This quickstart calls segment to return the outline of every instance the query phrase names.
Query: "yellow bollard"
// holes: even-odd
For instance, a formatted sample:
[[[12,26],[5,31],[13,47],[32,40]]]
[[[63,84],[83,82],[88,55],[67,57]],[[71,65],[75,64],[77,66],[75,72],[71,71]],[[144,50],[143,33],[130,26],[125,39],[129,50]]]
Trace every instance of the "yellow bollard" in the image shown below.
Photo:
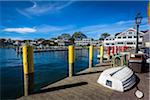
[[[91,46],[93,45],[89,46],[89,68],[92,68],[93,64],[93,46]]]
[[[104,51],[104,46],[100,46],[100,63],[103,63]]]
[[[125,55],[122,55],[121,60],[121,66],[125,65],[124,64]]]
[[[23,48],[23,64],[24,68],[23,66],[24,72],[24,95],[26,96],[30,94],[34,91],[34,66],[33,51],[33,47],[29,46],[30,45],[25,45]]]
[[[74,74],[74,46],[72,45],[70,46],[69,47],[69,55],[68,53],[69,57],[69,77],[72,77]]]

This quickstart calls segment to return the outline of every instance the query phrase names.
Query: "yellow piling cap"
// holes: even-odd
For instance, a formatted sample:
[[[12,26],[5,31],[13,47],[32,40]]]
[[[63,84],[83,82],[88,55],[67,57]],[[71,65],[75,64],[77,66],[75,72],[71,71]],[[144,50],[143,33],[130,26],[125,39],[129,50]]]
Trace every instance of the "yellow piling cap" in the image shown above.
[[[100,46],[100,57],[103,57],[104,55],[104,46]]]
[[[70,46],[69,47],[69,56],[68,54],[69,58],[69,63],[74,63],[74,46],[72,45]]]
[[[24,74],[27,74],[35,72],[34,71],[34,65],[33,52],[33,47],[28,45],[25,45],[23,48],[23,62],[24,70]]]
[[[93,60],[93,46],[91,46],[93,45],[89,46],[89,56],[90,60]]]

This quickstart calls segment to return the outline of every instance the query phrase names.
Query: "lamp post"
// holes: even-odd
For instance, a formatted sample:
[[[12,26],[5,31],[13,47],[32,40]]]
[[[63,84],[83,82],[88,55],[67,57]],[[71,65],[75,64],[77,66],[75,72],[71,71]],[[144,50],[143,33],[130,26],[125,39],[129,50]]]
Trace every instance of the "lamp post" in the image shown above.
[[[136,46],[135,53],[138,53],[138,48],[139,50],[138,45],[138,38],[139,40],[138,36],[139,26],[141,23],[142,17],[140,13],[137,13],[135,20],[136,25],[137,27],[136,40]]]

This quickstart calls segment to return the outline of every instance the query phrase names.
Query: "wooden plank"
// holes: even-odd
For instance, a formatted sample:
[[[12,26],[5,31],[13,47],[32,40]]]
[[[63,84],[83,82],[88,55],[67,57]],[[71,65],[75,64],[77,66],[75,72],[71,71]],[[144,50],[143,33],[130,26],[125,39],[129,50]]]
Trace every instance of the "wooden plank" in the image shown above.
[[[133,95],[133,91],[135,91],[135,88],[131,91],[123,93],[116,92],[104,87],[97,83],[97,80],[101,72],[99,71],[103,71],[105,69],[110,68],[110,66],[107,66],[103,67],[94,67],[91,69],[87,69],[78,73],[76,76],[70,78],[66,78],[62,80],[50,85],[46,87],[42,88],[41,92],[29,96],[25,96],[17,99],[20,100],[46,100],[44,99],[49,100],[112,100],[118,99],[119,100],[123,98],[124,97],[125,99],[127,95],[129,98],[131,94],[132,97],[130,98],[135,99],[137,98]],[[141,86],[140,88],[144,89],[145,87],[148,89],[148,81],[145,86],[143,88],[141,84],[140,86]],[[147,95],[146,88],[144,91],[146,94],[146,98],[148,97]],[[141,80],[142,78],[146,76],[142,76]],[[142,82],[144,81],[141,81],[142,85],[143,83]],[[42,91],[43,89],[43,93]]]

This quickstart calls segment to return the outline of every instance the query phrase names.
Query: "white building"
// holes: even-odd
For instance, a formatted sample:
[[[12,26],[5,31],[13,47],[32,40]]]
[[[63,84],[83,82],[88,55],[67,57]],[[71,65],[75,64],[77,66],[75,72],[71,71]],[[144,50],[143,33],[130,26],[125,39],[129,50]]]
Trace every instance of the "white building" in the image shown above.
[[[90,45],[91,41],[91,39],[87,38],[83,38],[82,40],[78,40],[74,41],[75,45],[78,46],[85,46]]]
[[[90,42],[91,45],[98,46],[102,45],[102,41],[100,40],[94,40]]]
[[[149,47],[150,49],[150,31],[148,31],[144,34],[143,39],[143,43],[142,41],[143,47]]]
[[[136,29],[132,28],[131,28],[127,30],[118,34],[118,35],[114,37],[112,36],[107,37],[104,41],[104,46],[115,46],[113,45],[118,46],[125,46],[132,47],[136,47]],[[139,32],[139,46],[142,46],[143,37],[144,33],[143,32]]]
[[[57,44],[58,42],[58,46],[68,46],[72,44],[69,40],[58,39],[57,42],[55,41]]]
[[[93,40],[89,38],[83,38],[82,40],[78,40],[74,41],[76,46],[85,46],[92,45],[97,46],[101,45],[102,41],[100,40]]]
[[[104,40],[104,46],[114,46],[115,44],[114,40],[115,42],[115,38],[112,36],[110,36],[108,37]]]

